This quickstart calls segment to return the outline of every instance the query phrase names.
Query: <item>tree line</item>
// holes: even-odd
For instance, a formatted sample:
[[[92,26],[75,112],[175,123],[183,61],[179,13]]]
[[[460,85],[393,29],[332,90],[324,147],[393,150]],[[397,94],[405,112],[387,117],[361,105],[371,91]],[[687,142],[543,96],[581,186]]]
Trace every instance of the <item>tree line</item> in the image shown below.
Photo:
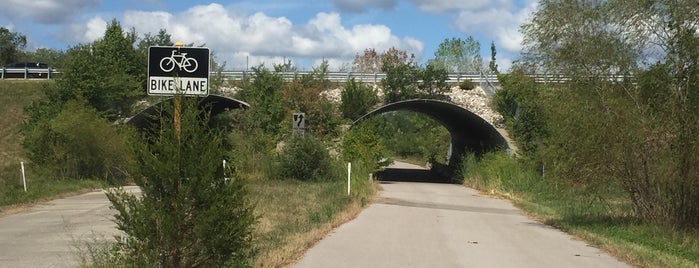
[[[503,114],[527,161],[547,176],[556,176],[567,182],[595,189],[621,188],[630,202],[631,217],[647,222],[683,228],[696,228],[699,224],[699,78],[699,37],[697,31],[699,9],[693,1],[541,1],[531,21],[521,26],[524,37],[524,50],[521,58],[510,73],[499,76],[503,90],[495,95],[496,108]],[[525,75],[532,73],[545,73],[563,75],[572,79],[568,82],[557,84],[537,84]],[[624,76],[624,81],[608,81],[609,76]]]

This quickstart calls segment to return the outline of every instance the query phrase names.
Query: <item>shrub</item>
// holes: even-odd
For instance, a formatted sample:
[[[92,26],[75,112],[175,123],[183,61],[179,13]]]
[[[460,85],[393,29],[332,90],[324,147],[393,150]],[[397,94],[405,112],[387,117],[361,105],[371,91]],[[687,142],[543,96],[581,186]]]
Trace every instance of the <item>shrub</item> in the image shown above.
[[[62,177],[79,178],[100,178],[114,183],[118,180],[124,179],[123,173],[127,170],[133,159],[132,151],[125,146],[128,135],[126,129],[121,129],[110,124],[100,117],[96,110],[87,106],[84,102],[72,100],[67,102],[61,111],[53,118],[44,120],[25,130],[24,146],[30,151],[30,157],[33,162],[50,170]]]
[[[476,84],[470,80],[467,79],[462,81],[459,84],[459,88],[462,90],[471,90],[475,88],[476,86]]]
[[[369,112],[369,111],[374,105],[378,103],[378,98],[375,92],[368,86],[360,82],[356,82],[354,78],[353,78],[347,82],[341,92],[341,97],[340,110],[345,118],[352,120],[355,120]]]
[[[283,150],[279,156],[279,167],[277,176],[280,178],[288,178],[309,181],[327,181],[333,179],[332,172],[332,160],[324,143],[310,135],[300,136],[302,135],[293,135],[287,142]]]
[[[222,132],[208,127],[209,115],[201,117],[195,101],[184,100],[182,106],[181,129],[178,134],[172,127],[165,127],[132,143],[137,154],[138,168],[131,172],[136,184],[142,189],[141,198],[121,191],[110,191],[107,196],[118,213],[115,218],[118,229],[124,232],[124,237],[118,237],[114,250],[110,251],[117,267],[232,267],[249,266],[254,253],[252,241],[252,228],[256,220],[242,179],[236,177],[230,168],[224,168],[221,164],[228,151],[224,145]],[[172,109],[172,105],[165,109],[162,126],[173,126]]]

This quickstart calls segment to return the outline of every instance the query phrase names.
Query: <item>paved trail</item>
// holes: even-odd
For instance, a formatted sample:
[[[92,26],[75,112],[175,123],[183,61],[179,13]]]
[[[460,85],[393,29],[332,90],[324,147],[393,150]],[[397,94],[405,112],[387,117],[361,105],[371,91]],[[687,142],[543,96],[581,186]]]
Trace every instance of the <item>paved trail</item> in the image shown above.
[[[109,209],[109,203],[103,191],[96,191],[80,195],[56,200],[35,207],[27,211],[2,217],[0,217],[0,267],[77,267],[79,263],[77,247],[84,247],[87,242],[92,242],[103,239],[111,239],[112,235],[117,233],[115,225],[111,220],[115,211]],[[133,192],[138,187],[125,187],[125,190]]]
[[[377,202],[366,209],[354,220],[343,225],[308,251],[295,267],[535,267],[628,267],[628,265],[556,229],[529,219],[508,202],[481,196],[474,190],[459,185],[409,182],[383,182],[383,189]]]

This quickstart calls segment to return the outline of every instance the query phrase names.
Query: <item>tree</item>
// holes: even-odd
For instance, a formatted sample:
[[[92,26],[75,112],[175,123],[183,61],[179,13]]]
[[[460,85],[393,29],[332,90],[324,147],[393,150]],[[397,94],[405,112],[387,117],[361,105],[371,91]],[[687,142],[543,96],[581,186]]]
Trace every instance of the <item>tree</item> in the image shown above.
[[[145,59],[147,60],[148,52],[149,47],[154,46],[173,46],[174,42],[172,41],[171,36],[165,29],[160,29],[158,33],[154,35],[150,33],[146,33],[142,39],[138,42],[137,49],[138,53]]]
[[[40,48],[35,51],[30,51],[26,53],[26,57],[28,61],[37,62],[41,62],[46,63],[52,68],[62,68],[65,61],[66,55],[65,51],[49,48]]]
[[[524,33],[523,49],[525,60],[545,72],[565,75],[569,77],[591,77],[608,76],[612,74],[628,74],[635,68],[640,51],[640,47],[633,44],[635,38],[639,37],[625,31],[628,27],[615,27],[616,22],[626,24],[615,7],[615,1],[542,1],[540,6],[531,22],[523,24],[522,29]]]
[[[24,147],[28,149],[32,161],[36,164],[59,170],[59,174],[76,178],[89,177],[102,178],[111,177],[110,173],[116,173],[115,168],[124,169],[119,166],[125,161],[122,153],[114,148],[114,144],[123,144],[116,135],[105,135],[111,133],[109,129],[99,129],[107,126],[116,120],[130,115],[131,105],[144,94],[143,89],[145,85],[145,66],[135,51],[133,45],[135,38],[133,33],[124,33],[115,19],[108,27],[103,38],[90,44],[77,45],[67,51],[61,76],[56,81],[42,88],[46,97],[33,103],[25,108],[28,118],[21,130],[27,138],[23,142]],[[78,111],[88,110],[88,116]],[[72,170],[61,170],[62,166]],[[77,107],[74,103],[82,104]],[[82,144],[88,142],[93,144]]]
[[[346,82],[341,92],[341,97],[340,110],[343,116],[344,117],[351,120],[355,120],[369,112],[372,107],[378,103],[378,98],[372,88],[352,78]]]
[[[4,27],[0,27],[0,63],[5,64],[15,62],[20,60],[23,56],[23,52],[26,46],[27,42],[26,36],[19,33],[15,33]]]
[[[492,73],[499,74],[498,66],[496,62],[496,54],[497,54],[495,45],[493,41],[491,41],[491,58],[489,64],[489,69]]]
[[[54,92],[47,92],[47,95],[58,96],[58,99],[50,99],[59,106],[68,99],[80,97],[86,99],[91,106],[96,108],[99,112],[103,112],[108,119],[113,120],[131,115],[131,106],[137,100],[145,95],[146,75],[145,61],[139,55],[134,48],[134,43],[136,39],[134,32],[125,33],[117,20],[113,21],[108,25],[103,38],[87,45],[78,45],[68,50],[64,67],[60,77],[56,82],[56,86],[47,89]]]
[[[451,90],[446,81],[448,80],[448,74],[446,70],[437,67],[431,64],[427,64],[427,65],[417,70],[416,73],[417,79],[416,79],[420,97],[432,99],[445,99],[448,97],[444,94]]]
[[[381,55],[377,53],[374,48],[367,48],[362,55],[356,54],[353,63],[353,71],[357,72],[366,73],[379,73],[382,69],[381,63],[382,65]]]
[[[107,196],[118,213],[114,220],[118,229],[124,232],[123,236],[117,238],[112,257],[120,262],[118,266],[133,267],[234,267],[249,266],[253,254],[253,225],[256,221],[243,180],[237,177],[229,167],[225,168],[220,164],[223,159],[232,160],[224,143],[224,133],[216,129],[209,129],[210,107],[201,112],[195,99],[183,99],[181,110],[181,127],[178,132],[173,126],[173,104],[166,104],[163,109],[162,125],[153,125],[154,131],[133,141],[133,147],[136,152],[138,165],[129,173],[141,190],[140,198],[119,190],[110,190]]]
[[[236,97],[247,101],[251,106],[250,110],[240,123],[244,125],[247,130],[259,129],[267,134],[274,135],[278,135],[284,113],[282,102],[282,98],[281,89],[284,83],[283,79],[279,74],[273,73],[261,65],[257,67],[253,67],[253,81],[250,86],[238,92]]]
[[[483,63],[480,54],[480,43],[471,36],[470,36],[463,40],[460,38],[445,39],[439,46],[435,53],[435,58],[430,63],[441,67],[450,72],[457,72],[461,73],[470,72],[478,72],[482,70]]]
[[[526,64],[541,72],[562,74],[571,79],[568,83],[558,85],[541,100],[542,107],[547,107],[548,124],[550,136],[546,139],[545,160],[556,164],[551,170],[562,176],[593,184],[615,181],[622,185],[627,192],[637,217],[645,221],[681,227],[699,227],[699,194],[694,190],[699,179],[699,169],[694,163],[699,160],[699,84],[699,37],[696,28],[699,23],[699,9],[694,1],[620,1],[561,1],[541,1],[532,21],[523,25]],[[624,81],[610,80],[615,75],[624,75]]]

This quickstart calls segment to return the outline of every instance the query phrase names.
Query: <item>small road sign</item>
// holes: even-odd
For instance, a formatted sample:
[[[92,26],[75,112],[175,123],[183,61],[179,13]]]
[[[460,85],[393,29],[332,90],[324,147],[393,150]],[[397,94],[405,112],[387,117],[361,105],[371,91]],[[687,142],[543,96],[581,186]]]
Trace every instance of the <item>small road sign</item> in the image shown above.
[[[293,116],[293,121],[292,128],[296,130],[297,129],[305,129],[305,113],[294,113]]]
[[[194,96],[207,96],[209,93],[208,87],[209,83],[209,67],[210,51],[208,48],[180,47],[160,47],[155,46],[149,47],[148,66],[148,95],[173,96],[171,95],[180,94]]]

